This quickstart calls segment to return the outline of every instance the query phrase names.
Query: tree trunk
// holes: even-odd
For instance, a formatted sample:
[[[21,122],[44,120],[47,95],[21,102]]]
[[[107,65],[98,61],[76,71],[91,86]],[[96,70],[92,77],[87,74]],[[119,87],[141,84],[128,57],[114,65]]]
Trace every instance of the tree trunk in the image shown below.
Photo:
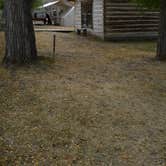
[[[166,0],[160,0],[160,24],[159,37],[158,46],[157,55],[157,59],[162,60],[166,60]]]
[[[35,60],[37,59],[37,53],[36,48],[35,35],[32,20],[31,10],[31,6],[32,0],[5,0],[5,10],[6,26],[5,30],[6,42],[6,53],[3,62],[8,65],[13,64],[21,64],[30,63]]]

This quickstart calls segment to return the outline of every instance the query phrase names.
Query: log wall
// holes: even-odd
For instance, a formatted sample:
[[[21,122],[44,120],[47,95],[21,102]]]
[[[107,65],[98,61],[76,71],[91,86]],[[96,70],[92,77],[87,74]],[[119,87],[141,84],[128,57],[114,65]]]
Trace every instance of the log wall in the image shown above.
[[[129,0],[105,0],[104,8],[105,8],[104,13],[105,17],[104,26],[105,35],[105,39],[124,39],[137,38],[135,39],[141,38],[139,39],[148,38],[153,38],[157,37],[157,34],[159,22],[159,12],[153,11],[148,10],[150,9],[143,9],[139,7],[134,3],[129,2]]]
[[[137,4],[133,3],[129,0],[93,0],[93,27],[92,29],[88,29],[89,32],[106,40],[124,40],[137,39],[135,40],[144,39],[156,39],[158,35],[159,19],[159,12],[155,11],[151,11],[148,9],[143,8],[145,9],[139,8]],[[78,0],[75,3],[75,28],[77,29],[81,29],[82,25],[81,24],[81,2],[82,1]]]

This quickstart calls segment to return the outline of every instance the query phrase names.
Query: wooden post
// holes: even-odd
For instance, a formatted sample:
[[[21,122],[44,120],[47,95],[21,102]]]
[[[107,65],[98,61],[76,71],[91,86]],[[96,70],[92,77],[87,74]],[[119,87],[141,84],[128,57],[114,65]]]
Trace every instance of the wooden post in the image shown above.
[[[53,58],[55,58],[55,52],[56,40],[56,35],[54,33],[53,38]]]

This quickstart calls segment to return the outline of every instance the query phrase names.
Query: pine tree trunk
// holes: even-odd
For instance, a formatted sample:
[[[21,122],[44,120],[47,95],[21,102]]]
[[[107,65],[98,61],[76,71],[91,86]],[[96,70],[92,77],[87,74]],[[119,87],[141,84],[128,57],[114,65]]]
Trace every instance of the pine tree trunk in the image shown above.
[[[5,10],[6,26],[5,30],[6,38],[6,53],[3,62],[8,65],[13,64],[21,64],[30,63],[35,60],[37,59],[37,53],[36,48],[35,35],[32,21],[31,10],[31,6],[32,0],[5,0]]]
[[[157,55],[157,59],[162,60],[166,60],[166,0],[160,0],[161,5],[160,6],[160,28],[159,37],[158,46]]]

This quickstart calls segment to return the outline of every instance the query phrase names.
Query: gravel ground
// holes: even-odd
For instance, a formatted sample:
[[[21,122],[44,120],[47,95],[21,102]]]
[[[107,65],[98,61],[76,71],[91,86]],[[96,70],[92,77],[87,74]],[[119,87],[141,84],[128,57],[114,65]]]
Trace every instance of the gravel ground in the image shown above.
[[[37,64],[24,67],[15,67],[8,69],[0,68],[0,165],[8,166],[27,166],[31,165],[40,166],[98,166],[166,166],[166,63],[154,60],[156,44],[151,42],[119,43],[103,42],[90,37],[85,37],[77,36],[72,33],[67,34],[57,33],[56,54],[54,61],[52,57],[52,33],[37,33],[37,43],[39,55],[42,56]],[[2,34],[0,34],[0,54],[3,55],[3,45]]]

